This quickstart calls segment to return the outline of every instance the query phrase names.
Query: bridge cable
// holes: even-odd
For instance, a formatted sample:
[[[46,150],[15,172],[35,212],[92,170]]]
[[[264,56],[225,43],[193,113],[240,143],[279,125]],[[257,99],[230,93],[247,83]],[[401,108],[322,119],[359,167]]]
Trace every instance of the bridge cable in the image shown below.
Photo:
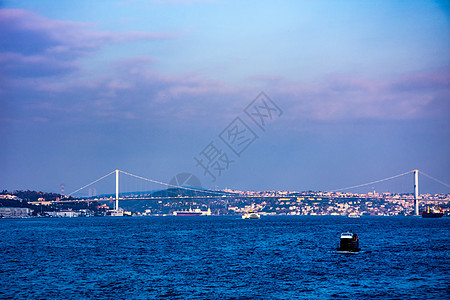
[[[203,192],[207,193],[218,194],[217,192],[201,189],[189,188],[176,185],[174,185],[158,181],[146,178],[136,175],[123,171],[120,170],[118,171],[122,173],[131,176],[144,180],[162,185],[164,185],[168,187],[171,187],[183,189],[193,191]]]
[[[441,184],[446,186],[446,187],[450,188],[450,185],[443,182],[425,173],[421,171],[418,172],[425,176]]]
[[[413,170],[397,175],[393,176],[383,179],[371,182],[365,184],[357,185],[349,187],[337,189],[330,191],[333,192],[340,191],[355,188],[365,186],[385,181],[402,176],[411,173],[415,171]]]
[[[114,173],[116,172],[114,171],[113,171],[108,174],[88,184],[67,195],[67,197],[70,196],[75,193],[95,183],[109,176]]]

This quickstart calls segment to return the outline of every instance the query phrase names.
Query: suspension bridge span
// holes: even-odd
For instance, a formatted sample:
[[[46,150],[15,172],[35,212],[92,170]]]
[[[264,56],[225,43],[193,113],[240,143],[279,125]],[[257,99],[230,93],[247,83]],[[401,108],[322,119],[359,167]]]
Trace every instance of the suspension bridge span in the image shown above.
[[[57,201],[49,201],[55,203],[82,202],[90,202],[94,201],[93,199],[70,199],[71,196],[85,189],[114,174],[115,174],[115,201],[114,208],[115,212],[119,210],[119,200],[184,200],[207,199],[234,197],[244,198],[248,199],[253,198],[279,198],[279,195],[246,195],[236,194],[232,192],[215,191],[194,187],[181,186],[147,178],[124,171],[119,170],[115,170],[79,188]],[[125,175],[156,184],[167,189],[177,189],[196,193],[187,196],[178,194],[176,195],[168,195],[164,196],[152,194],[143,196],[139,195],[125,196],[120,197],[119,185],[120,179],[120,174]],[[371,185],[387,181],[413,173],[414,212],[415,215],[419,215],[419,170],[412,170],[400,174],[362,184],[336,189],[329,191],[336,193]],[[449,188],[450,188],[450,185],[420,171],[420,174]],[[97,199],[95,201],[110,201],[111,197],[107,198]],[[34,204],[39,204],[38,202]]]

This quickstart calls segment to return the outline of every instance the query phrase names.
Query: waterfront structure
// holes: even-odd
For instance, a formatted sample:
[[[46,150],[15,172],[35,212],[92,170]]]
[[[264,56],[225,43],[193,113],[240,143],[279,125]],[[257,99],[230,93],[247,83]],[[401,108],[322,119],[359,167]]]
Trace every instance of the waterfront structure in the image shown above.
[[[120,217],[124,216],[124,211],[121,209],[117,209],[109,211],[109,215],[112,216]]]
[[[48,215],[52,217],[70,217],[68,218],[79,217],[81,214],[81,212],[77,211],[67,210],[60,210],[62,211],[48,212],[47,213]]]
[[[0,207],[0,218],[25,218],[29,216],[31,211],[29,208],[9,207]]]

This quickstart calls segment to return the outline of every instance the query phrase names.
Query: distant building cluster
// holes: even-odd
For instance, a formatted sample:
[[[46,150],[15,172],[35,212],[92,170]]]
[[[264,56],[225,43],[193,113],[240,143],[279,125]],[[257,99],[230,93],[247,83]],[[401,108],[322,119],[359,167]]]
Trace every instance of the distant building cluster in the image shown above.
[[[231,191],[241,197],[236,197],[234,205],[229,206],[229,209],[235,213],[240,214],[253,208],[262,214],[273,215],[382,215],[386,216],[397,215],[406,215],[411,214],[414,208],[414,196],[409,194],[377,193],[358,194],[354,193],[328,192],[292,192],[278,191],[258,192],[250,191],[251,192]],[[450,199],[450,194],[438,194],[434,195],[426,194],[420,196],[420,203],[422,207],[429,205],[442,205],[448,213],[448,210],[446,207],[449,203]],[[252,203],[248,202],[253,199]]]
[[[174,215],[242,215],[251,210],[257,212],[261,215],[321,215],[354,216],[368,215],[383,216],[411,215],[414,210],[414,196],[410,194],[380,193],[369,193],[365,194],[334,192],[319,192],[309,191],[301,192],[279,191],[239,191],[226,189],[219,195],[204,194],[184,195],[180,192],[156,196],[152,195],[128,195],[120,201],[120,209],[116,211],[113,206],[113,197],[98,198],[85,200],[75,199],[69,200],[51,195],[54,200],[48,200],[45,194],[40,194],[34,198],[35,201],[28,201],[12,194],[0,195],[0,218],[23,218],[33,216],[62,217],[117,216]],[[450,215],[450,194],[423,194],[419,196],[420,206],[420,211],[424,211],[428,207],[438,205],[442,208],[445,215]]]
[[[21,202],[24,200],[15,195],[5,194],[7,195],[0,195],[0,199],[12,200]]]

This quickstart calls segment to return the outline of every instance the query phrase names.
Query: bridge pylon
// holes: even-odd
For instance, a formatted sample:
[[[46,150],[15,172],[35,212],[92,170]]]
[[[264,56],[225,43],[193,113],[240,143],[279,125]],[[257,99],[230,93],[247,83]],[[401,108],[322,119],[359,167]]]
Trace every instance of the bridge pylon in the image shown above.
[[[116,176],[116,188],[115,205],[115,210],[118,211],[119,209],[119,201],[118,203],[119,199],[119,170],[115,170]]]
[[[418,187],[418,170],[413,170],[414,176],[414,211],[416,216],[420,215],[419,214],[419,201],[418,196],[419,198]]]

